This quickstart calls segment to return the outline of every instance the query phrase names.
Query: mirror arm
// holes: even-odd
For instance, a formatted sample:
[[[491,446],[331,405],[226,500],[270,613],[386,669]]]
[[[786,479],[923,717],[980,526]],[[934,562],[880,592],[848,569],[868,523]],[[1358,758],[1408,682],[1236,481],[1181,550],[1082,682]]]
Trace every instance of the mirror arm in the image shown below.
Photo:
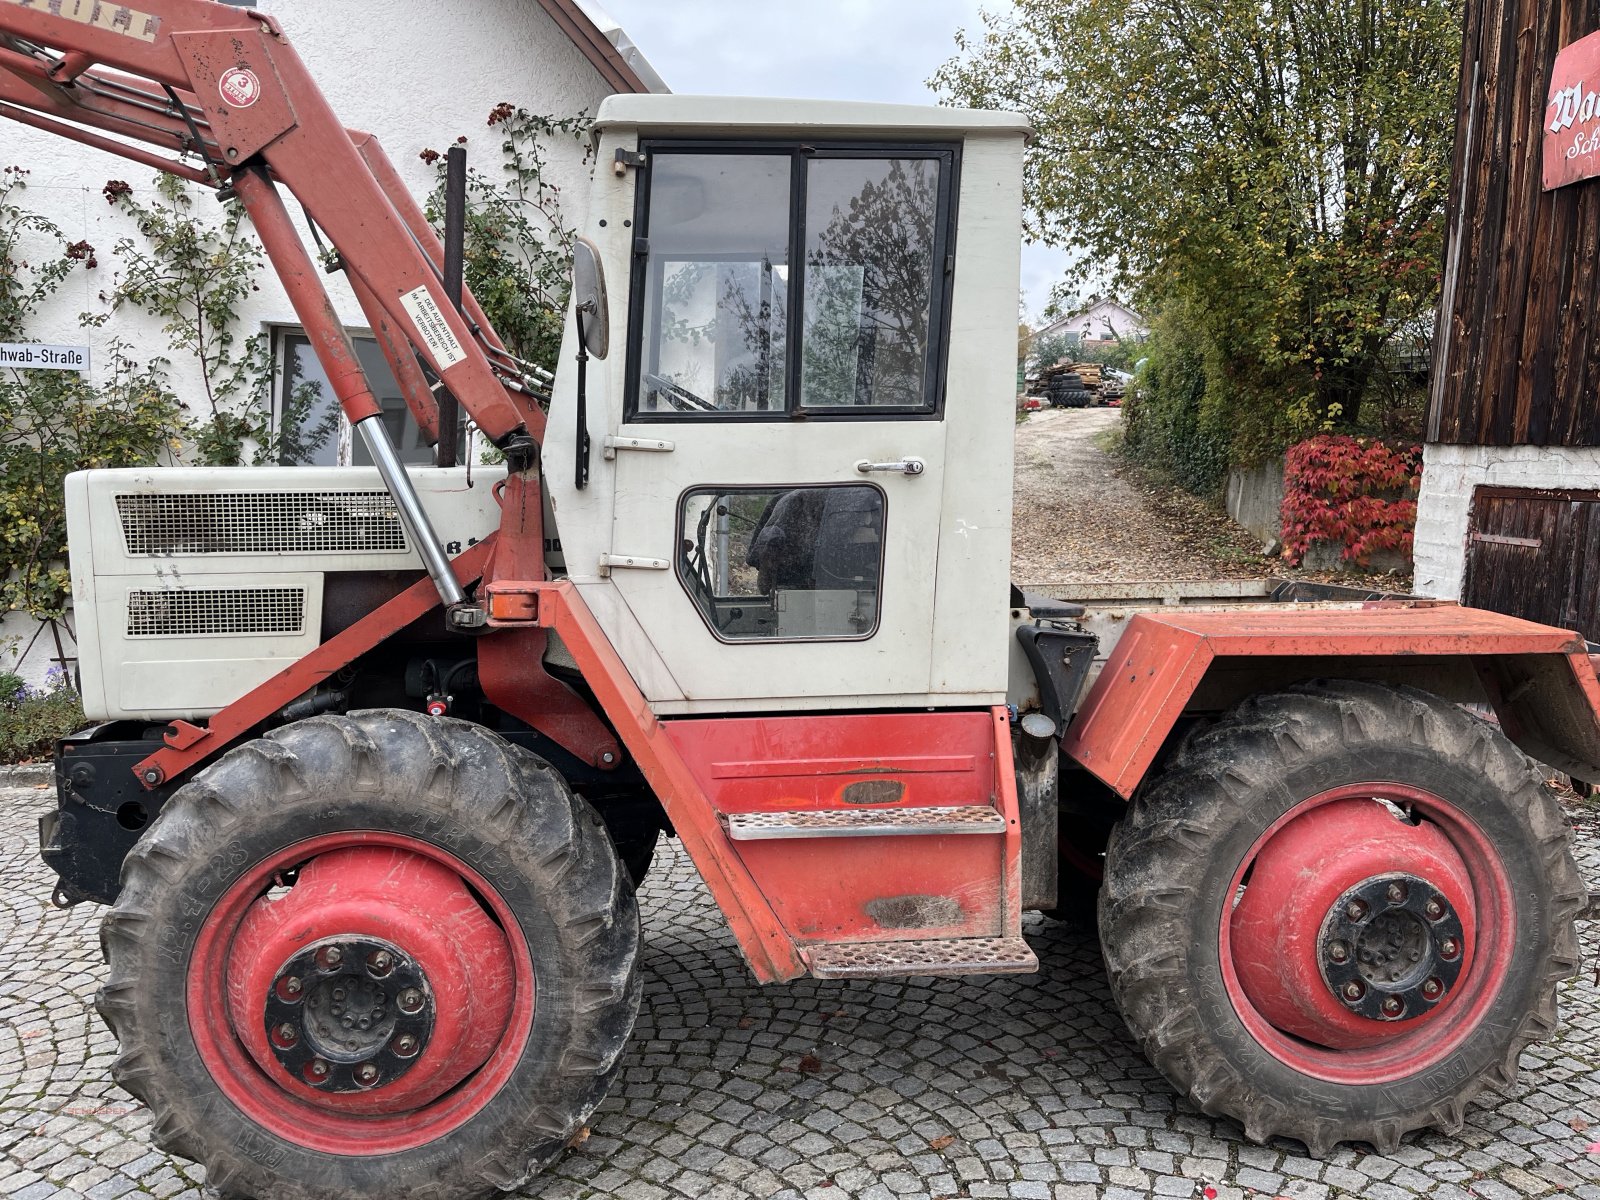
[[[580,304],[575,309],[578,337],[576,396],[576,438],[575,487],[579,490],[586,488],[590,472],[590,457],[591,441],[587,424],[586,368],[589,358],[584,320],[584,305]]]

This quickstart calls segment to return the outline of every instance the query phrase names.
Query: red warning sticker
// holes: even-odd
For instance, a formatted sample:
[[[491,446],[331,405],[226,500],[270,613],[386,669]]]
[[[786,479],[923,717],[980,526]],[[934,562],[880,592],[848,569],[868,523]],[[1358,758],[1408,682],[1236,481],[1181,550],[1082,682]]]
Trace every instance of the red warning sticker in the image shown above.
[[[222,74],[218,83],[219,91],[223,100],[233,107],[247,108],[253,105],[260,98],[262,89],[258,76],[246,67],[233,67]]]

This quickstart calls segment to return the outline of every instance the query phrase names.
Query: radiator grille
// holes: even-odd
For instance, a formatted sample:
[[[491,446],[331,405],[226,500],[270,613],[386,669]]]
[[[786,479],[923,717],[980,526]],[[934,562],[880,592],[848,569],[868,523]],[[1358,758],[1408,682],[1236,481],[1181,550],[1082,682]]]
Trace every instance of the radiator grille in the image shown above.
[[[399,515],[387,491],[361,491],[176,494],[126,494],[115,497],[129,555],[196,555],[406,551],[407,545]]]
[[[304,630],[305,592],[302,588],[222,588],[182,590],[135,590],[128,595],[127,637],[178,637],[215,635],[299,634]]]

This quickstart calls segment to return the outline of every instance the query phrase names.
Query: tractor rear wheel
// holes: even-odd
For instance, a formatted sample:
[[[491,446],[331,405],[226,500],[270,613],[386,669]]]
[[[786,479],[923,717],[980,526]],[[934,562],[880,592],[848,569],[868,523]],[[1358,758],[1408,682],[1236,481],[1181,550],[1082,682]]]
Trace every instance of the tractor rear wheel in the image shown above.
[[[1318,1157],[1347,1140],[1393,1152],[1406,1132],[1423,1127],[1459,1128],[1467,1102],[1489,1082],[1511,1085],[1521,1049],[1555,1029],[1557,985],[1579,967],[1574,918],[1585,898],[1558,806],[1536,766],[1495,727],[1419,690],[1369,683],[1323,681],[1253,698],[1185,741],[1163,773],[1142,791],[1110,839],[1100,906],[1101,937],[1115,1001],[1152,1062],[1207,1114],[1233,1116],[1255,1142],[1279,1135],[1300,1140]]]
[[[117,1081],[151,1108],[156,1143],[205,1166],[210,1184],[229,1195],[315,1200],[409,1196],[448,1200],[513,1189],[560,1153],[601,1099],[617,1067],[639,1002],[637,908],[600,819],[543,762],[477,726],[400,711],[376,710],[304,720],[234,750],[175,794],[127,859],[121,896],[101,928],[110,974],[97,1005],[122,1047],[112,1070]]]

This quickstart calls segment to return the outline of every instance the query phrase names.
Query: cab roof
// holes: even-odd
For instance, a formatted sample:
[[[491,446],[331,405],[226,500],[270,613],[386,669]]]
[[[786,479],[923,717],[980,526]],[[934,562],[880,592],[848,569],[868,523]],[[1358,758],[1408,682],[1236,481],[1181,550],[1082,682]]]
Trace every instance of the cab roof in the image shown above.
[[[820,131],[856,136],[864,135],[925,137],[1009,132],[1026,136],[1032,127],[1022,114],[1001,111],[831,100],[760,98],[716,96],[621,94],[605,98],[599,108],[594,127],[596,134],[623,127],[649,134],[684,134],[817,135]]]

